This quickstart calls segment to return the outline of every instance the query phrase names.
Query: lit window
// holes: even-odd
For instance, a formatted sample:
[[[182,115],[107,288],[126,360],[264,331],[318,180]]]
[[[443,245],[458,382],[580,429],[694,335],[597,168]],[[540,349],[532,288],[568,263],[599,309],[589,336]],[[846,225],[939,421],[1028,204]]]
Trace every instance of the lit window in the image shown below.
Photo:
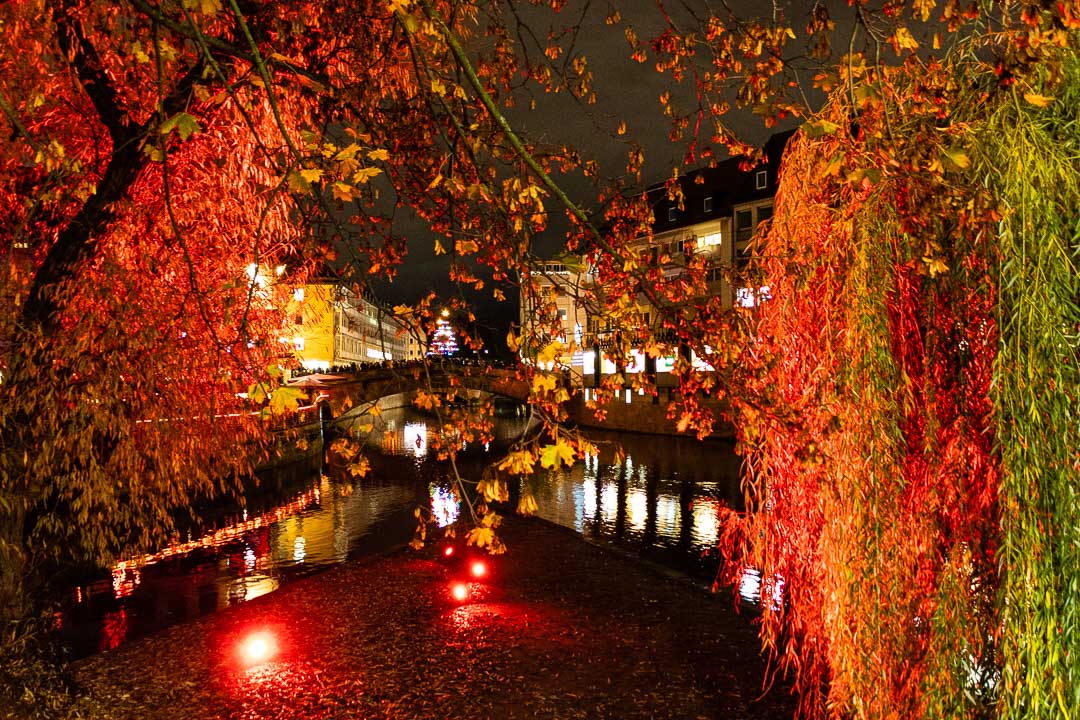
[[[293,343],[295,350],[300,351],[304,350],[304,338],[299,336],[293,338]]]
[[[632,391],[629,387],[625,391],[625,404],[632,404]]]
[[[299,287],[294,290],[294,300],[297,302],[303,302],[305,295],[305,290],[303,287]]]

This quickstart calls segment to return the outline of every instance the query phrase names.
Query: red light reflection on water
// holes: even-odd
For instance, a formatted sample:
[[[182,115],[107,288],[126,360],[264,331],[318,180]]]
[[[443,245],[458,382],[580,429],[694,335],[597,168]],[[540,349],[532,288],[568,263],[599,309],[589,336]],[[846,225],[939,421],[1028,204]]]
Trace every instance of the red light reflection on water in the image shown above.
[[[121,608],[120,610],[107,614],[104,619],[100,637],[99,651],[103,652],[115,649],[126,639],[130,628],[128,614],[126,608]]]
[[[279,506],[254,518],[249,518],[209,533],[195,540],[174,543],[155,553],[148,554],[138,558],[118,562],[113,567],[114,578],[128,570],[153,564],[169,558],[189,553],[199,548],[218,547],[239,539],[256,530],[270,525],[282,519],[298,514],[310,506],[320,501],[320,489],[315,487],[299,495],[290,502]]]

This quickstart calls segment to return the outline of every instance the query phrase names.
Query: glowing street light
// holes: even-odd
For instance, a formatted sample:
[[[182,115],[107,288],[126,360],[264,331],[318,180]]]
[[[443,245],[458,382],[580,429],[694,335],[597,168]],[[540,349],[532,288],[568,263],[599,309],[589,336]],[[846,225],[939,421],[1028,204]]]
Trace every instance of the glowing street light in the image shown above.
[[[482,561],[474,561],[470,567],[470,572],[473,577],[478,578],[484,577],[487,573],[487,565]]]

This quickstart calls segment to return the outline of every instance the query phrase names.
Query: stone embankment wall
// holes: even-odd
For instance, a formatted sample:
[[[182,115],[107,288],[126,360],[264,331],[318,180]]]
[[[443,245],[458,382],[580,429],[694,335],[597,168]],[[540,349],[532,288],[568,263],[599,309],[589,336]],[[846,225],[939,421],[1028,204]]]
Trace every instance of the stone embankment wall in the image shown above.
[[[631,393],[629,404],[624,394],[607,403],[604,407],[606,414],[603,420],[599,420],[594,412],[587,407],[585,399],[580,395],[575,395],[568,405],[568,413],[572,421],[579,425],[611,430],[668,435],[680,435],[676,428],[677,418],[668,419],[668,402],[662,391],[659,403],[654,404],[652,396]],[[718,421],[710,438],[729,439],[734,438],[734,428],[728,423]],[[719,417],[720,406],[715,402],[706,402]]]

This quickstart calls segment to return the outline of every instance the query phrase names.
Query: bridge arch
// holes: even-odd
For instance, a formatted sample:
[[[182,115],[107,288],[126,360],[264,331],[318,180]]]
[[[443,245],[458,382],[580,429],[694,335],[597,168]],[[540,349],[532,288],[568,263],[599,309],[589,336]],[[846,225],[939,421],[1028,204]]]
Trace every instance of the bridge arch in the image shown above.
[[[443,394],[459,393],[466,398],[483,393],[494,396],[502,396],[524,404],[528,401],[529,385],[512,369],[483,365],[444,364],[431,366],[427,370],[421,365],[392,366],[379,366],[346,373],[316,374],[297,378],[289,382],[289,386],[310,390],[314,399],[326,404],[334,422],[345,420],[347,415],[359,414],[377,402],[382,408],[407,406],[420,391]]]

